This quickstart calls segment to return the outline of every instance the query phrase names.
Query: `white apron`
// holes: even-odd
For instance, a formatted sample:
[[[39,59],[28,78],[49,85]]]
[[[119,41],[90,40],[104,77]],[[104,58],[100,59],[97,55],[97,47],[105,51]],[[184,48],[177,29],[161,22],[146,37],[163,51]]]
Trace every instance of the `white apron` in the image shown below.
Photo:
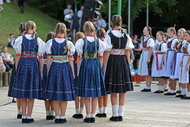
[[[148,72],[148,64],[147,63],[149,51],[148,49],[144,49],[142,52],[139,62],[138,70],[138,74],[142,76],[146,76],[149,75]]]
[[[179,81],[179,83],[189,83],[189,71],[186,71],[186,65],[188,61],[189,56],[184,56],[183,59],[181,70]]]
[[[170,77],[171,76],[172,66],[171,68],[171,63],[173,60],[174,55],[175,51],[170,50],[168,51],[167,52],[166,57],[166,61],[164,65],[165,67],[165,69],[166,71],[164,76],[166,77]]]
[[[170,77],[174,79],[179,79],[180,78],[181,70],[181,66],[182,58],[184,54],[185,53],[179,52],[178,52],[176,56],[176,60],[175,71],[173,77]]]

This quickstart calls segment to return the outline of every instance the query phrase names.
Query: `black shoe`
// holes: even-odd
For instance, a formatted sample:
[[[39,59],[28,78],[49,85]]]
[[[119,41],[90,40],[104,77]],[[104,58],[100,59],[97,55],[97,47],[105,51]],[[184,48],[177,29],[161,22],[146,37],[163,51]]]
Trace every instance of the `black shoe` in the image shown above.
[[[75,114],[71,117],[78,119],[82,119],[83,118],[83,114]]]
[[[172,95],[176,95],[176,93],[172,93],[168,92],[163,95],[170,95],[168,96]]]
[[[60,119],[55,119],[55,123],[60,123]]]
[[[84,121],[86,123],[91,123],[91,118],[85,118]]]
[[[142,90],[140,91],[142,92],[151,92],[151,89],[144,89]]]
[[[34,121],[34,119],[27,119],[28,121],[28,123],[33,123]]]
[[[167,92],[168,90],[169,89],[164,89],[164,92]]]
[[[107,115],[108,114],[104,113],[103,112],[102,117],[106,118],[104,117],[107,117]]]
[[[95,118],[89,118],[91,119],[91,123],[95,123]]]
[[[55,117],[52,115],[48,115],[50,116],[46,116],[46,120],[53,120]]]
[[[22,119],[22,123],[28,123],[28,119]]]
[[[181,93],[181,90],[177,90],[176,93]]]
[[[184,96],[182,97],[180,98],[182,99],[190,99],[190,97]]]
[[[103,116],[103,114],[102,113],[98,113],[97,112],[96,117],[98,117],[102,118]]]
[[[17,119],[21,119],[22,118],[22,114],[17,114]]]
[[[108,120],[116,122],[120,120],[119,119],[118,117],[113,117],[113,116]]]
[[[118,116],[118,121],[123,121],[123,117],[122,116]]]
[[[185,96],[180,94],[175,96],[178,98],[179,98],[183,96]]]
[[[164,93],[164,91],[158,90],[153,93]]]
[[[68,121],[65,119],[59,119],[59,123],[66,123]]]

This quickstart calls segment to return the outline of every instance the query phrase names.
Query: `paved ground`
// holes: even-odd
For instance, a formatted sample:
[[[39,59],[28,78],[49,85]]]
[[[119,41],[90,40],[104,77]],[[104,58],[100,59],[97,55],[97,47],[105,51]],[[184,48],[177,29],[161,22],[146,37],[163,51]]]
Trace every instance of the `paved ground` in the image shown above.
[[[95,124],[86,124],[81,121],[83,120],[76,120],[71,117],[75,111],[74,108],[74,102],[69,103],[66,116],[68,121],[65,125],[58,125],[51,121],[45,121],[45,111],[43,101],[36,101],[34,108],[33,117],[35,120],[35,122],[31,124],[21,124],[21,121],[16,119],[16,104],[14,103],[4,106],[0,106],[0,127],[64,127],[120,127],[190,127],[190,100],[183,100],[173,97],[167,97],[163,95],[159,95],[151,93],[142,93],[138,91],[144,87],[143,83],[139,86],[135,86],[135,91],[127,93],[127,101],[126,105],[125,110],[124,122],[115,123],[108,120],[110,118],[101,119],[97,118]],[[0,105],[4,104],[11,101],[13,99],[7,97],[7,88],[0,88]],[[108,116],[111,116],[111,108],[109,103]],[[153,90],[156,90],[156,85],[153,85]]]

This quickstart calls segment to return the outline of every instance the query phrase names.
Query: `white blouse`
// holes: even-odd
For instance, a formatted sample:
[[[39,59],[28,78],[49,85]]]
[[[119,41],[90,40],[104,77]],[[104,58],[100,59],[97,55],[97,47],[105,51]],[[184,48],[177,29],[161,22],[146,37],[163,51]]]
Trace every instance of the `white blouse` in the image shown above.
[[[22,50],[22,48],[23,36],[19,36],[15,41],[13,47],[15,49],[16,53],[20,54]],[[45,51],[44,49],[45,47],[44,48],[45,44],[44,41],[41,41],[43,40],[38,37],[37,38],[38,50],[38,55],[43,55]],[[33,40],[32,35],[26,35],[28,34],[24,35],[28,40],[32,40],[32,38]]]
[[[72,42],[67,40],[67,44],[69,51],[68,50],[68,55],[73,55],[75,52],[75,47]],[[51,54],[52,53],[51,49],[53,41],[53,39],[49,40],[46,44],[45,48],[45,52],[48,54]],[[60,38],[55,38],[55,41],[59,43],[64,43],[65,39],[63,38],[64,39]]]
[[[108,31],[105,36],[106,50],[109,50],[109,52],[112,48],[111,39],[109,35],[109,33],[110,31],[109,31]],[[130,37],[127,33],[126,35],[128,39],[127,38],[127,42],[125,48],[126,49],[133,49],[134,47],[134,46]],[[125,35],[123,34],[125,33],[120,33],[122,32],[117,30],[113,30],[110,32],[112,32],[113,35],[119,38]]]
[[[167,41],[167,43],[171,41],[172,39],[171,48],[173,50],[175,50],[175,46],[178,41],[178,39],[174,37],[173,38],[169,38]],[[175,39],[174,40],[174,38],[175,38]]]
[[[84,41],[82,37],[81,39],[80,39],[77,41],[75,46],[78,53],[78,55],[82,56],[83,52]],[[99,39],[98,38],[99,42],[99,49],[98,54],[99,56],[103,56],[103,54],[106,49],[106,47],[104,43],[106,42],[103,42]],[[87,40],[91,42],[94,42],[94,37],[88,37],[87,35]]]

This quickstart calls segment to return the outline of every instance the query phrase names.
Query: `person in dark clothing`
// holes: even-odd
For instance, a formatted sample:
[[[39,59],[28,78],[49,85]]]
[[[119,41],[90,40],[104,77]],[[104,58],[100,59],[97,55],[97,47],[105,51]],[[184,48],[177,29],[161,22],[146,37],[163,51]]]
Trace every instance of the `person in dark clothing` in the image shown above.
[[[24,13],[24,4],[25,0],[18,0],[18,5],[20,9],[21,13]]]
[[[134,58],[135,58],[133,62],[133,66],[136,71],[138,68],[138,62],[140,58],[142,48],[141,50],[140,46],[140,42],[138,42],[138,36],[136,35],[134,35],[132,39],[132,41],[134,45],[133,54],[134,52]]]

